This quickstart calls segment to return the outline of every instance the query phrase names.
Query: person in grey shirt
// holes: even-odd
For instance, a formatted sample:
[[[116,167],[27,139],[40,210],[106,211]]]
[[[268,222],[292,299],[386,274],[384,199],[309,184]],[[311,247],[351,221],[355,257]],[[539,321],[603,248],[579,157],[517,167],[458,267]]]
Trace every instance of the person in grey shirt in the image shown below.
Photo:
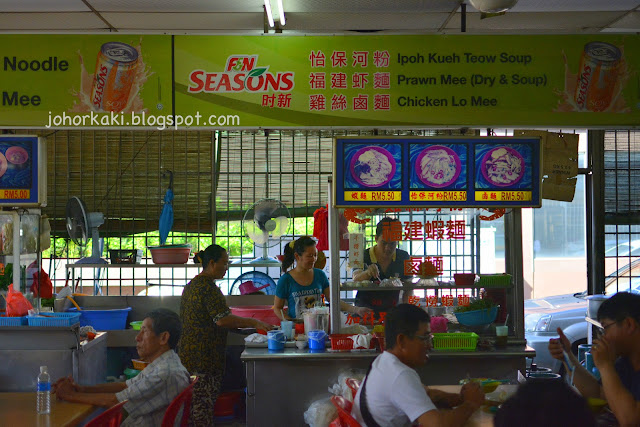
[[[166,409],[173,399],[190,384],[189,372],[184,367],[174,350],[180,338],[181,326],[179,316],[171,310],[162,308],[153,311],[146,315],[136,339],[136,346],[140,359],[151,363],[135,377],[124,382],[110,383],[91,386],[77,385],[71,377],[62,378],[55,383],[53,389],[59,399],[98,406],[109,407],[126,400],[128,401],[123,407],[128,415],[121,426],[160,426]]]

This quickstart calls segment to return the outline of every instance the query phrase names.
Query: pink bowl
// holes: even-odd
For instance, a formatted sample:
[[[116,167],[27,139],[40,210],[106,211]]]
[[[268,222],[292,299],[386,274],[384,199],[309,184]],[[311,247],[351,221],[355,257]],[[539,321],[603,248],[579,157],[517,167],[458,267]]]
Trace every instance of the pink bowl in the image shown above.
[[[188,262],[189,256],[192,248],[173,248],[151,248],[149,249],[151,253],[153,262],[156,264],[184,264]]]

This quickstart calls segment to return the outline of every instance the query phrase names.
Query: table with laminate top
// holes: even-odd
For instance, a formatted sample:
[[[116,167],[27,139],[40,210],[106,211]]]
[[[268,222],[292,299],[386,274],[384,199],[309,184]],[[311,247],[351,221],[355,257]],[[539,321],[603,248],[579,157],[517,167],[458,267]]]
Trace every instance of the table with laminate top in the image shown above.
[[[50,414],[37,414],[36,409],[36,392],[17,392],[15,393],[0,393],[0,424],[8,426],[35,427],[59,427],[57,426],[71,427],[75,426],[87,418],[96,408],[92,405],[79,403],[74,403],[58,400],[55,395],[51,395],[51,410]]]

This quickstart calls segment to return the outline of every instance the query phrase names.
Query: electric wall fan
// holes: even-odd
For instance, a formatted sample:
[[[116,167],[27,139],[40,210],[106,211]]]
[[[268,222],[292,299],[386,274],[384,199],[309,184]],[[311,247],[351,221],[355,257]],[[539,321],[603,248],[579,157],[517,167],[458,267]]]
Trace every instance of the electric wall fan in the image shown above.
[[[291,219],[289,211],[285,205],[280,201],[275,199],[262,199],[257,202],[250,208],[246,212],[243,219],[243,224],[247,237],[253,241],[255,245],[262,247],[262,256],[255,259],[249,263],[262,264],[271,264],[278,265],[281,263],[274,258],[268,256],[268,248],[278,245],[280,243],[277,239],[287,233],[290,226]]]
[[[107,261],[101,257],[100,245],[98,227],[104,223],[104,215],[100,212],[88,212],[85,203],[79,198],[74,196],[69,199],[66,206],[66,224],[68,233],[72,241],[79,246],[84,248],[88,244],[89,234],[92,240],[92,251],[90,257],[83,257],[75,263],[79,264],[106,264]]]

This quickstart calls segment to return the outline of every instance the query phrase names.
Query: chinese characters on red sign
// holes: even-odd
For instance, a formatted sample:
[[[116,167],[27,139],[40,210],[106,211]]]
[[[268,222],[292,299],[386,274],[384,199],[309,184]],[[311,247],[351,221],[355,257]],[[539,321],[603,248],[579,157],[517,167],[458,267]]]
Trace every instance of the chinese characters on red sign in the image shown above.
[[[375,90],[390,90],[390,73],[381,71],[371,72],[353,71],[351,75],[336,69],[344,68],[350,66],[357,69],[369,67],[371,57],[373,66],[377,68],[389,68],[390,55],[388,51],[351,51],[351,61],[346,51],[333,51],[330,57],[330,65],[325,54],[322,50],[310,51],[309,60],[312,68],[318,68],[323,69],[327,68],[327,63],[334,70],[330,72],[314,71],[309,74],[309,89],[314,90],[326,90],[328,84],[330,89],[336,91],[348,89],[359,89],[366,90],[370,83]],[[372,97],[368,94],[358,94],[350,98],[339,92],[329,95],[323,94],[309,94],[309,111],[324,111],[328,109],[332,111],[342,111],[350,109],[354,111],[390,110],[390,93],[375,93]]]
[[[373,313],[366,313],[363,317],[355,316],[350,313],[347,314],[347,319],[346,324],[349,325],[362,323],[372,325],[377,322],[383,324],[386,317],[387,312],[380,312],[377,319],[375,317]],[[425,298],[426,306],[436,307],[438,303],[438,296],[427,296]],[[446,295],[441,298],[443,306],[454,306],[454,297],[450,295]],[[461,295],[457,297],[459,306],[468,306],[470,302],[470,297],[467,295]],[[408,302],[410,304],[420,306],[420,302],[421,298],[417,296],[410,296]]]
[[[438,220],[423,222],[417,221],[406,221],[403,223],[396,221],[383,223],[382,237],[386,241],[416,240],[431,239],[435,240],[446,239],[464,239],[466,233],[465,220],[450,220],[446,221]]]

